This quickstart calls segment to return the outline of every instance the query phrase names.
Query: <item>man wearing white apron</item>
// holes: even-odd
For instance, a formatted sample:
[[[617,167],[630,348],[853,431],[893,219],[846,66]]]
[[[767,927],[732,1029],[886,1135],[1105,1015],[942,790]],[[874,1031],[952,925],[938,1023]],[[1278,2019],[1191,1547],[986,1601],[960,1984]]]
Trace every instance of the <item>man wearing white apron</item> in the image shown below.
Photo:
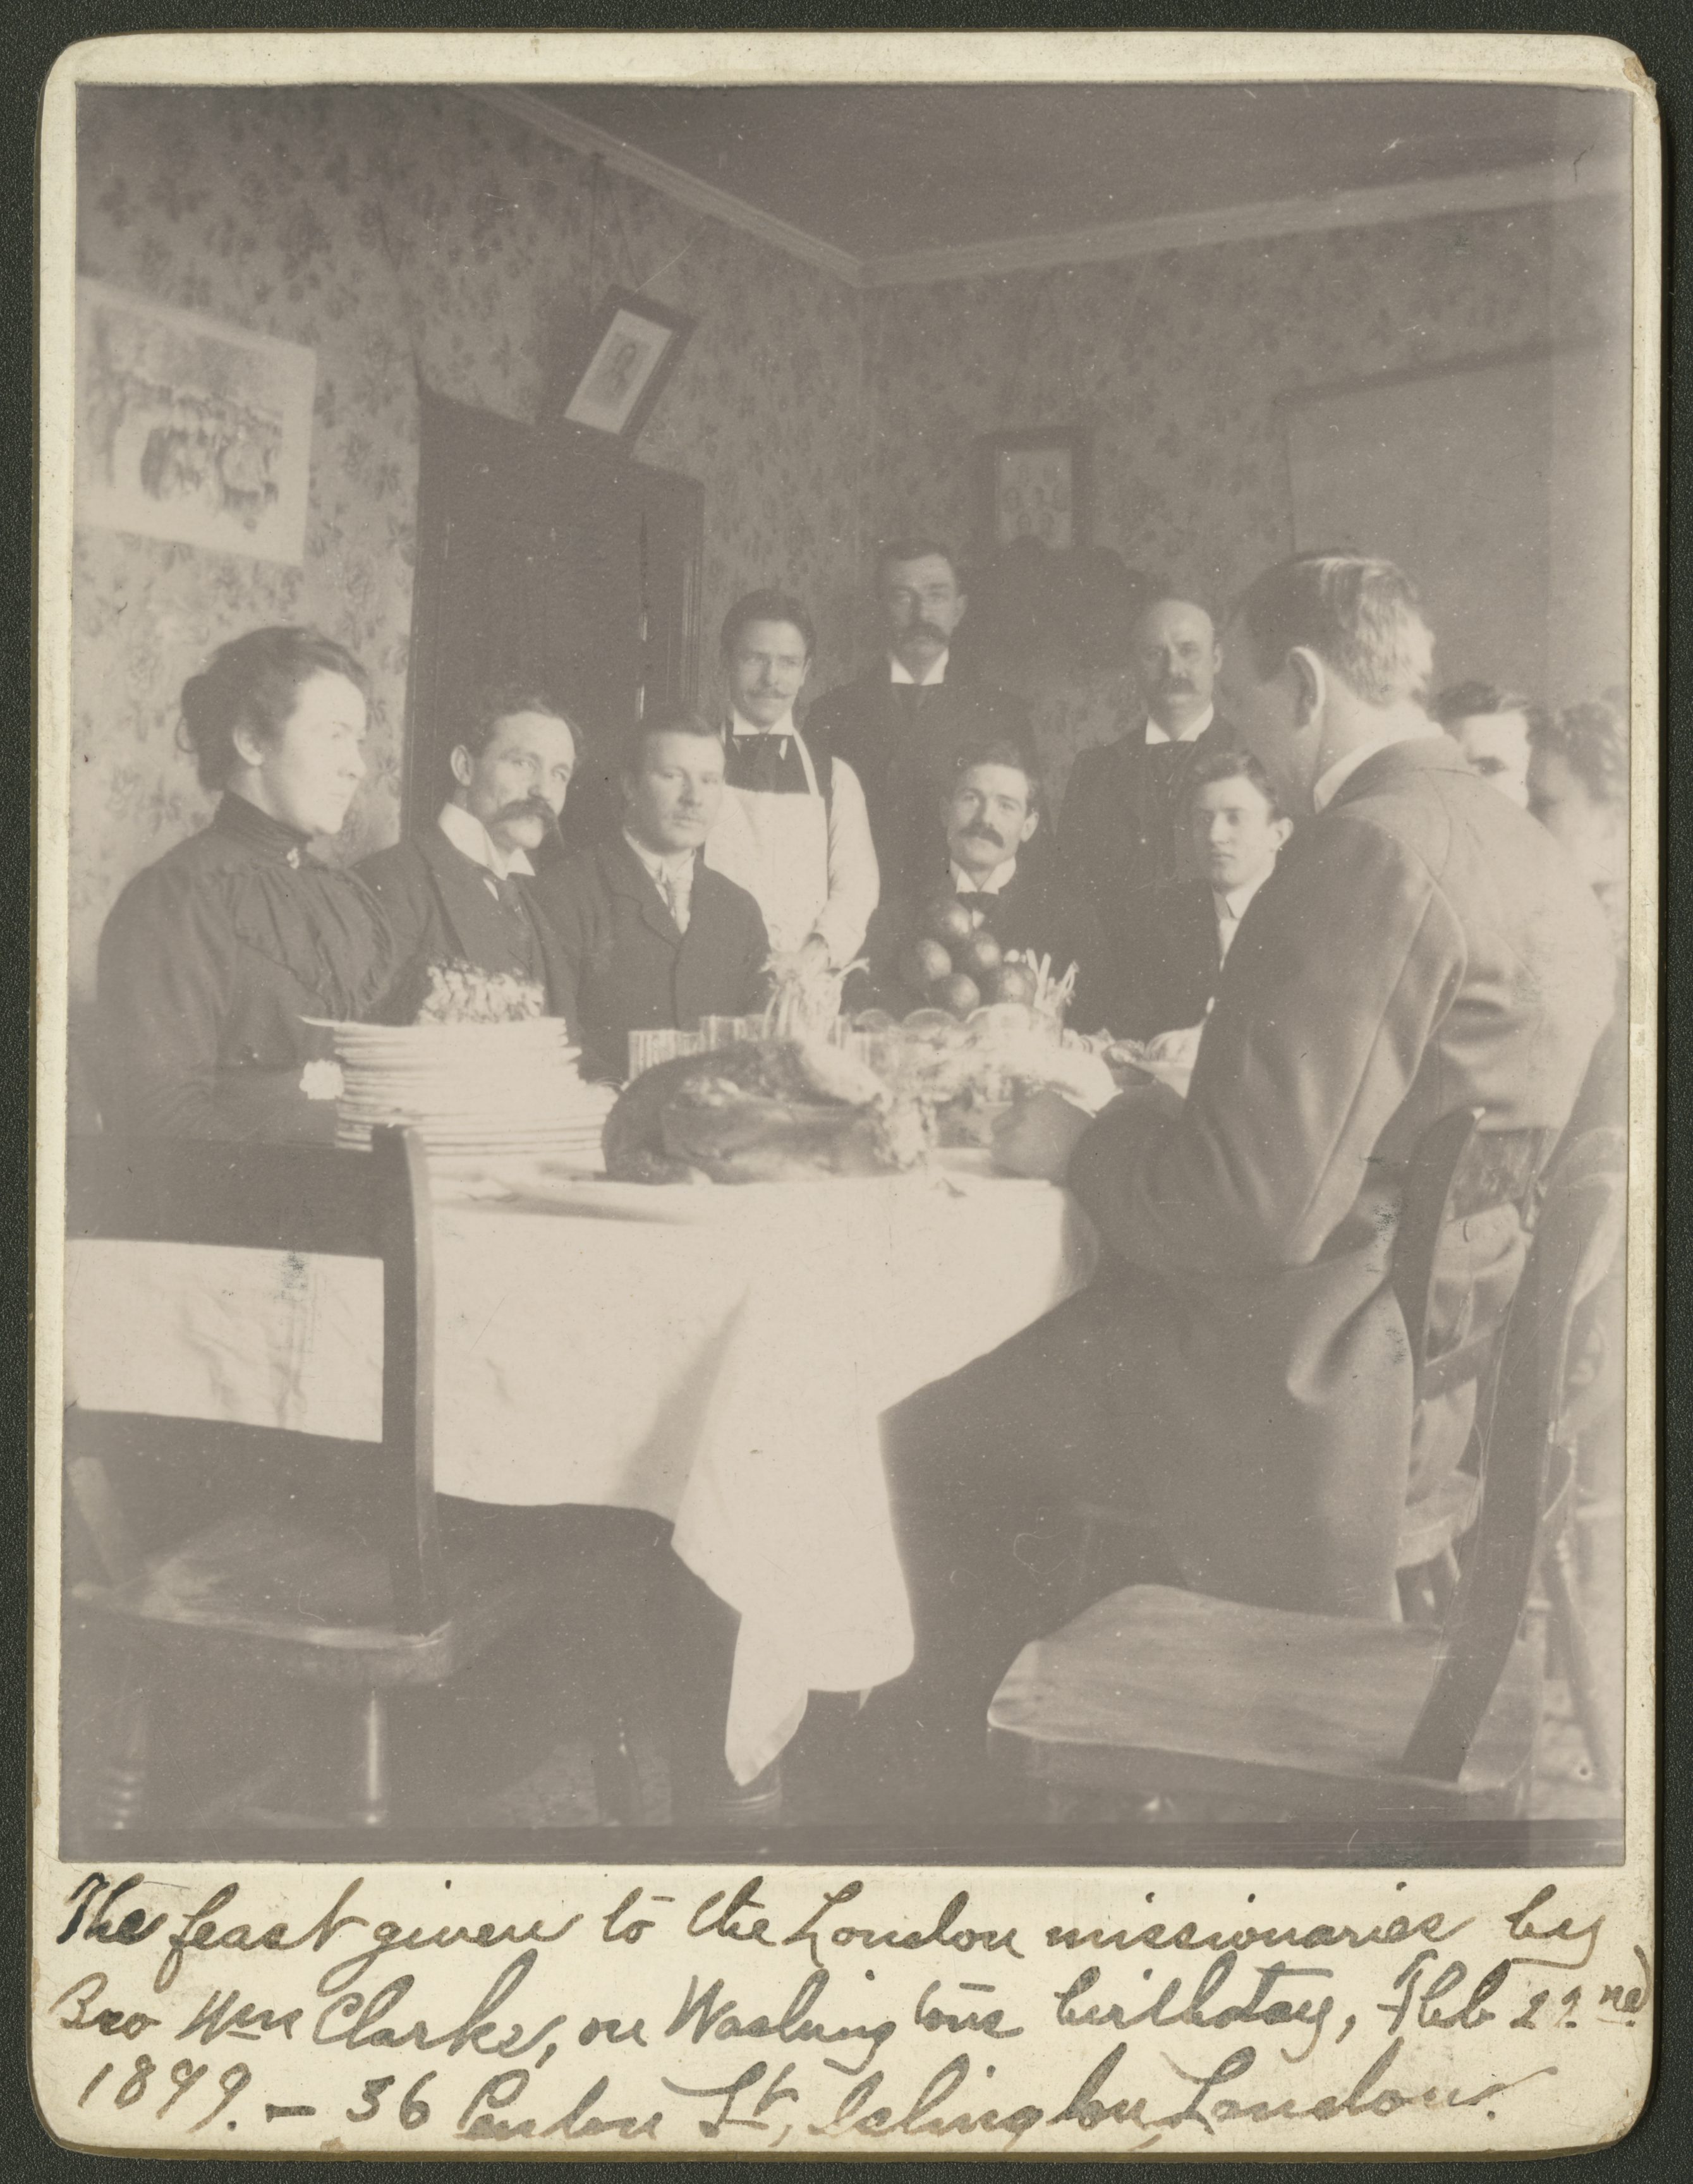
[[[721,655],[731,705],[726,738],[726,793],[705,850],[706,862],[753,894],[764,915],[777,978],[814,968],[841,969],[856,959],[879,894],[879,873],[861,787],[852,768],[796,729],[793,707],[806,680],[815,647],[815,627],[803,604],[788,595],[769,590],[748,594],[732,608],[722,627]]]

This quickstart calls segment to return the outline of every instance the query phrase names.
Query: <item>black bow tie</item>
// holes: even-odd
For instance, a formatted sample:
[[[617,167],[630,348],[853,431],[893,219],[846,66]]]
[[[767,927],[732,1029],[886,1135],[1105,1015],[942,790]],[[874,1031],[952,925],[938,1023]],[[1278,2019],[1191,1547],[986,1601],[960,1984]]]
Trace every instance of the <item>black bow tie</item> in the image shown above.
[[[726,757],[726,781],[729,786],[760,793],[807,794],[810,787],[797,736],[791,733],[729,736]]]

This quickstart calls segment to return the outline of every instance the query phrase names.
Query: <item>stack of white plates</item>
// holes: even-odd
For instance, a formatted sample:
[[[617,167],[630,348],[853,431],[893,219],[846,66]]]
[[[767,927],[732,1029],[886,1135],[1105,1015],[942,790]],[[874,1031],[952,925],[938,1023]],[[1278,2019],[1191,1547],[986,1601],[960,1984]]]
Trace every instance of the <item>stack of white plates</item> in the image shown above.
[[[350,1149],[368,1148],[374,1127],[392,1123],[416,1128],[432,1150],[444,1155],[543,1155],[598,1169],[604,1122],[615,1095],[610,1088],[583,1082],[562,1018],[542,1017],[497,1024],[458,1023],[395,1027],[337,1022],[330,1026],[344,1081],[338,1103],[337,1144]]]

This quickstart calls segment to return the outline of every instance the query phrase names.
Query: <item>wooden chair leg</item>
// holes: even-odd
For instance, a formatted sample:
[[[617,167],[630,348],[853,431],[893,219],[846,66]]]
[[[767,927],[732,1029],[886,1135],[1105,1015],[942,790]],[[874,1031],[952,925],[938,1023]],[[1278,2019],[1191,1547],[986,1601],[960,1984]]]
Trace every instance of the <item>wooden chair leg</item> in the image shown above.
[[[1542,1559],[1541,1578],[1548,1596],[1551,1624],[1568,1678],[1573,1708],[1586,1744],[1596,1786],[1608,1791],[1615,1780],[1608,1733],[1576,1591],[1573,1548],[1568,1527],[1565,1526]]]
[[[133,1642],[124,1646],[112,1717],[113,1734],[97,1794],[97,1825],[105,1830],[121,1833],[134,1830],[147,1808],[147,1766],[150,1757],[153,1708],[149,1658],[146,1647]]]
[[[350,1817],[355,1825],[373,1828],[387,1826],[390,1815],[392,1757],[391,1732],[386,1692],[374,1688],[365,1694],[359,1708],[354,1730],[355,1794]]]

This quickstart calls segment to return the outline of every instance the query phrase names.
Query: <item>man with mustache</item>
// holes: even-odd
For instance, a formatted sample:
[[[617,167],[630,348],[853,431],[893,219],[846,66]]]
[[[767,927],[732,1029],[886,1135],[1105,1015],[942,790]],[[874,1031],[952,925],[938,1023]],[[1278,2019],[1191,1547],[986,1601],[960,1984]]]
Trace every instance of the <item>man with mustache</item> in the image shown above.
[[[1008,740],[1031,762],[1035,755],[1029,722],[1015,702],[960,671],[952,643],[969,605],[950,549],[932,538],[911,538],[887,543],[877,559],[877,608],[886,646],[883,657],[860,679],[828,693],[808,716],[805,733],[815,751],[826,750],[850,766],[864,793],[883,896],[910,893],[944,875],[942,835],[935,817],[966,745]]]
[[[394,1022],[410,1022],[426,996],[429,967],[459,962],[490,974],[509,973],[542,988],[549,1013],[563,1014],[564,971],[555,939],[529,894],[533,854],[557,837],[558,822],[579,755],[577,736],[560,707],[548,694],[527,687],[504,683],[484,690],[471,706],[464,734],[449,755],[454,788],[431,827],[364,861],[358,870],[381,900],[396,929],[403,967],[383,1013]]]
[[[877,910],[866,937],[869,977],[863,992],[847,995],[852,1006],[872,1002],[901,1017],[937,997],[920,982],[911,951],[921,944],[936,901],[951,894],[982,915],[978,931],[989,936],[999,951],[1050,959],[1051,975],[1061,978],[1071,962],[1078,965],[1078,983],[1066,1019],[1073,1029],[1098,1028],[1102,948],[1099,924],[1090,908],[1039,866],[1030,869],[1026,853],[1040,825],[1041,793],[1038,776],[1015,743],[1001,742],[965,748],[941,811],[949,870],[937,888],[896,897]],[[964,959],[972,943],[961,942],[950,949],[953,963],[987,995],[993,987],[992,968],[975,969]]]
[[[1233,731],[1214,710],[1213,685],[1222,658],[1210,616],[1199,604],[1172,594],[1155,599],[1139,616],[1132,636],[1133,669],[1144,711],[1116,742],[1078,754],[1066,792],[1057,860],[1068,883],[1093,903],[1114,949],[1128,947],[1148,890],[1178,878],[1202,877],[1186,854],[1181,836],[1194,767],[1201,758],[1237,742]]]

